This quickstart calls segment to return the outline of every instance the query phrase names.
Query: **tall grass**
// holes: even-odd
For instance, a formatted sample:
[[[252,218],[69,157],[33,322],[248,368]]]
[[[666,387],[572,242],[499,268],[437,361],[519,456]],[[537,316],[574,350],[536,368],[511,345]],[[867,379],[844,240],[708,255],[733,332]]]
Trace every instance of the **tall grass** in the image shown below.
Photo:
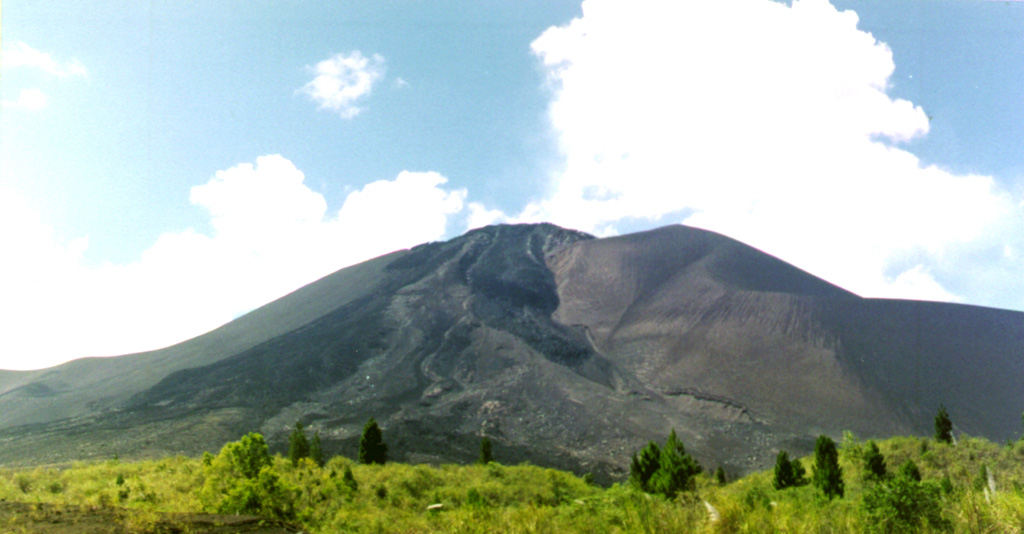
[[[424,533],[681,533],[855,533],[879,531],[864,511],[864,496],[874,483],[864,477],[860,444],[848,436],[840,450],[840,460],[847,489],[845,498],[828,501],[812,486],[774,490],[771,471],[754,473],[723,486],[706,475],[698,475],[696,487],[672,500],[642,493],[626,485],[598,488],[569,473],[530,465],[505,466],[494,463],[486,465],[359,465],[338,456],[321,468],[306,460],[296,466],[277,456],[271,468],[289,489],[291,519],[309,532]],[[105,461],[76,464],[62,468],[0,469],[0,500],[63,506],[122,509],[125,526],[133,532],[149,532],[165,513],[211,512],[198,496],[210,469],[199,459],[174,457],[142,462]],[[891,472],[908,459],[918,464],[924,482],[942,485],[941,512],[944,523],[915,525],[913,531],[967,533],[1024,532],[1024,443],[997,445],[982,439],[961,437],[956,447],[916,437],[897,437],[877,443]],[[346,468],[351,469],[357,488],[343,478]],[[719,514],[714,522],[705,503],[711,504]],[[988,472],[997,490],[989,489]]]

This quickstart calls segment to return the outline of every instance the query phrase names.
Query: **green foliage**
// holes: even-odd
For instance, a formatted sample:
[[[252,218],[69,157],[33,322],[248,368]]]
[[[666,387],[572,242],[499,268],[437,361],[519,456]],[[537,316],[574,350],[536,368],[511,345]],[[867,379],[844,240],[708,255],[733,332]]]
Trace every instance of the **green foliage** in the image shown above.
[[[724,485],[727,483],[726,474],[722,466],[718,466],[714,473],[714,478],[716,482],[720,485]]]
[[[939,409],[934,419],[935,439],[940,442],[948,443],[952,443],[952,423],[944,405],[940,404]]]
[[[631,458],[630,471],[630,482],[636,487],[646,492],[650,492],[651,489],[649,484],[652,477],[660,468],[661,451],[657,443],[650,441],[647,446],[638,453],[634,453]]]
[[[646,492],[660,494],[672,499],[680,492],[691,488],[694,477],[702,471],[701,466],[689,455],[673,429],[668,437],[664,448],[660,448],[652,441],[638,454],[631,456],[631,471],[630,478],[635,486]]]
[[[782,450],[777,456],[774,471],[773,487],[779,490],[803,485],[807,482],[805,478],[806,473],[802,464],[798,459],[790,461],[787,451]]]
[[[309,457],[317,466],[321,468],[325,466],[325,459],[320,440],[319,431],[315,432],[310,444],[310,452]]]
[[[207,510],[228,514],[254,514],[287,519],[294,517],[295,488],[283,481],[273,468],[273,462],[263,436],[257,433],[249,433],[236,442],[226,444],[208,466],[204,467],[205,480],[200,493],[200,500]]]
[[[310,457],[311,448],[310,444],[305,435],[301,422],[297,422],[289,438],[289,442],[288,457],[291,462],[293,467],[297,465],[300,459]]]
[[[667,440],[665,447],[661,449],[661,456],[658,469],[650,479],[649,484],[654,493],[658,493],[672,499],[681,491],[692,489],[693,477],[702,472],[701,465],[686,452],[683,444],[678,438],[673,428]]]
[[[922,479],[920,470],[913,460],[909,459],[899,466],[897,474],[898,477],[903,477],[919,483]]]
[[[869,441],[863,454],[864,478],[869,481],[883,481],[887,476],[887,468],[885,460],[878,447],[874,441]]]
[[[842,469],[838,462],[838,454],[835,443],[832,439],[822,434],[817,440],[815,446],[815,461],[813,471],[813,483],[830,500],[837,497],[842,498],[845,492],[842,476]]]
[[[124,519],[123,532],[161,532],[163,513],[227,512],[286,518],[304,532],[485,533],[590,533],[643,534],[685,532],[709,534],[779,532],[798,534],[822,533],[905,532],[1019,532],[1024,522],[1024,467],[1024,442],[1008,448],[977,438],[961,437],[957,447],[935,447],[922,454],[918,437],[897,437],[875,443],[889,466],[887,478],[875,482],[852,476],[845,486],[845,498],[825,500],[817,488],[809,486],[773,490],[773,471],[752,473],[720,486],[713,476],[697,475],[691,478],[692,492],[682,492],[672,500],[647,496],[628,483],[600,489],[569,473],[529,465],[505,466],[495,463],[436,467],[395,463],[364,465],[342,457],[331,458],[321,470],[308,458],[293,466],[287,458],[268,456],[254,480],[241,475],[244,462],[232,459],[232,450],[260,450],[259,439],[228,445],[205,465],[201,458],[176,457],[144,462],[104,461],[77,464],[68,468],[0,469],[0,498],[9,502],[55,505],[65,510],[111,508]],[[849,454],[845,444],[839,452],[839,464],[845,473],[863,471],[870,443],[864,442],[861,455]],[[1000,491],[986,490],[989,471]],[[705,501],[715,508],[719,520],[712,522]],[[805,465],[812,459],[789,458],[790,465]],[[32,532],[11,527],[6,517],[2,531]],[[443,505],[428,514],[428,505]],[[977,477],[979,490],[971,489]]]
[[[921,482],[921,475],[913,461],[908,459],[900,468],[896,476],[889,480],[871,487],[864,495],[862,506],[871,531],[889,534],[921,532],[928,527],[937,530],[947,530],[951,524],[942,517],[941,489],[937,484]]]
[[[217,458],[223,457],[222,463],[226,463],[233,473],[248,479],[255,479],[263,468],[271,465],[272,460],[269,454],[269,450],[263,436],[259,433],[251,432],[242,437],[239,441],[225,444]]]
[[[359,488],[359,485],[355,478],[352,470],[350,466],[346,465],[345,470],[343,476],[343,481],[346,486],[353,492],[357,492]]]
[[[492,446],[491,442],[488,437],[484,436],[481,440],[480,447],[480,453],[478,463],[485,465],[493,461],[492,450]]]
[[[365,464],[384,464],[387,460],[387,446],[383,441],[382,432],[374,418],[370,418],[365,425],[363,431],[360,442],[358,457],[360,463]]]

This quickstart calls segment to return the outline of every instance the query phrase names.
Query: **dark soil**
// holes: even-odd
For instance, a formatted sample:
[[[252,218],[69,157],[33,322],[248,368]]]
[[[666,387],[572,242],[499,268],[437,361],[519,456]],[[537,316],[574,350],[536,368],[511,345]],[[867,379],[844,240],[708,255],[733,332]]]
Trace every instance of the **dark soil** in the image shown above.
[[[229,516],[206,514],[154,514],[124,509],[59,506],[32,503],[0,502],[0,531],[7,533],[44,534],[274,534],[292,534],[302,532],[299,527],[279,521],[250,516]]]

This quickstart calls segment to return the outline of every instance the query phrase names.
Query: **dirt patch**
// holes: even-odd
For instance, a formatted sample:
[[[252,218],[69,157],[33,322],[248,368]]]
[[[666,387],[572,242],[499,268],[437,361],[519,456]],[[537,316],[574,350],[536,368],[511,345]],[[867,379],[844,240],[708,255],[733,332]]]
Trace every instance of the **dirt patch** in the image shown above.
[[[12,533],[51,534],[291,534],[302,532],[299,527],[279,521],[250,516],[229,516],[206,514],[167,514],[115,508],[100,508],[61,506],[31,503],[0,502],[0,531]]]

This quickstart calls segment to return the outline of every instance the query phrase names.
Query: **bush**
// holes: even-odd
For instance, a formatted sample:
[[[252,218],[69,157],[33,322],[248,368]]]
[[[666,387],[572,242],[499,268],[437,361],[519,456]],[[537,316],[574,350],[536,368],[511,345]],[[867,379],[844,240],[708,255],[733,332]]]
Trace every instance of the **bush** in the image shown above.
[[[920,475],[912,461],[907,461],[900,469],[897,475],[890,480],[872,487],[865,493],[862,506],[871,531],[892,534],[920,532],[925,525],[941,530],[949,527],[949,523],[941,517],[941,491],[938,485],[920,482]]]
[[[225,514],[253,514],[284,519],[294,518],[295,509],[294,505],[298,492],[295,488],[280,479],[273,467],[273,462],[263,436],[257,433],[249,433],[236,442],[227,443],[204,469],[206,477],[200,493],[200,501],[207,510]]]

